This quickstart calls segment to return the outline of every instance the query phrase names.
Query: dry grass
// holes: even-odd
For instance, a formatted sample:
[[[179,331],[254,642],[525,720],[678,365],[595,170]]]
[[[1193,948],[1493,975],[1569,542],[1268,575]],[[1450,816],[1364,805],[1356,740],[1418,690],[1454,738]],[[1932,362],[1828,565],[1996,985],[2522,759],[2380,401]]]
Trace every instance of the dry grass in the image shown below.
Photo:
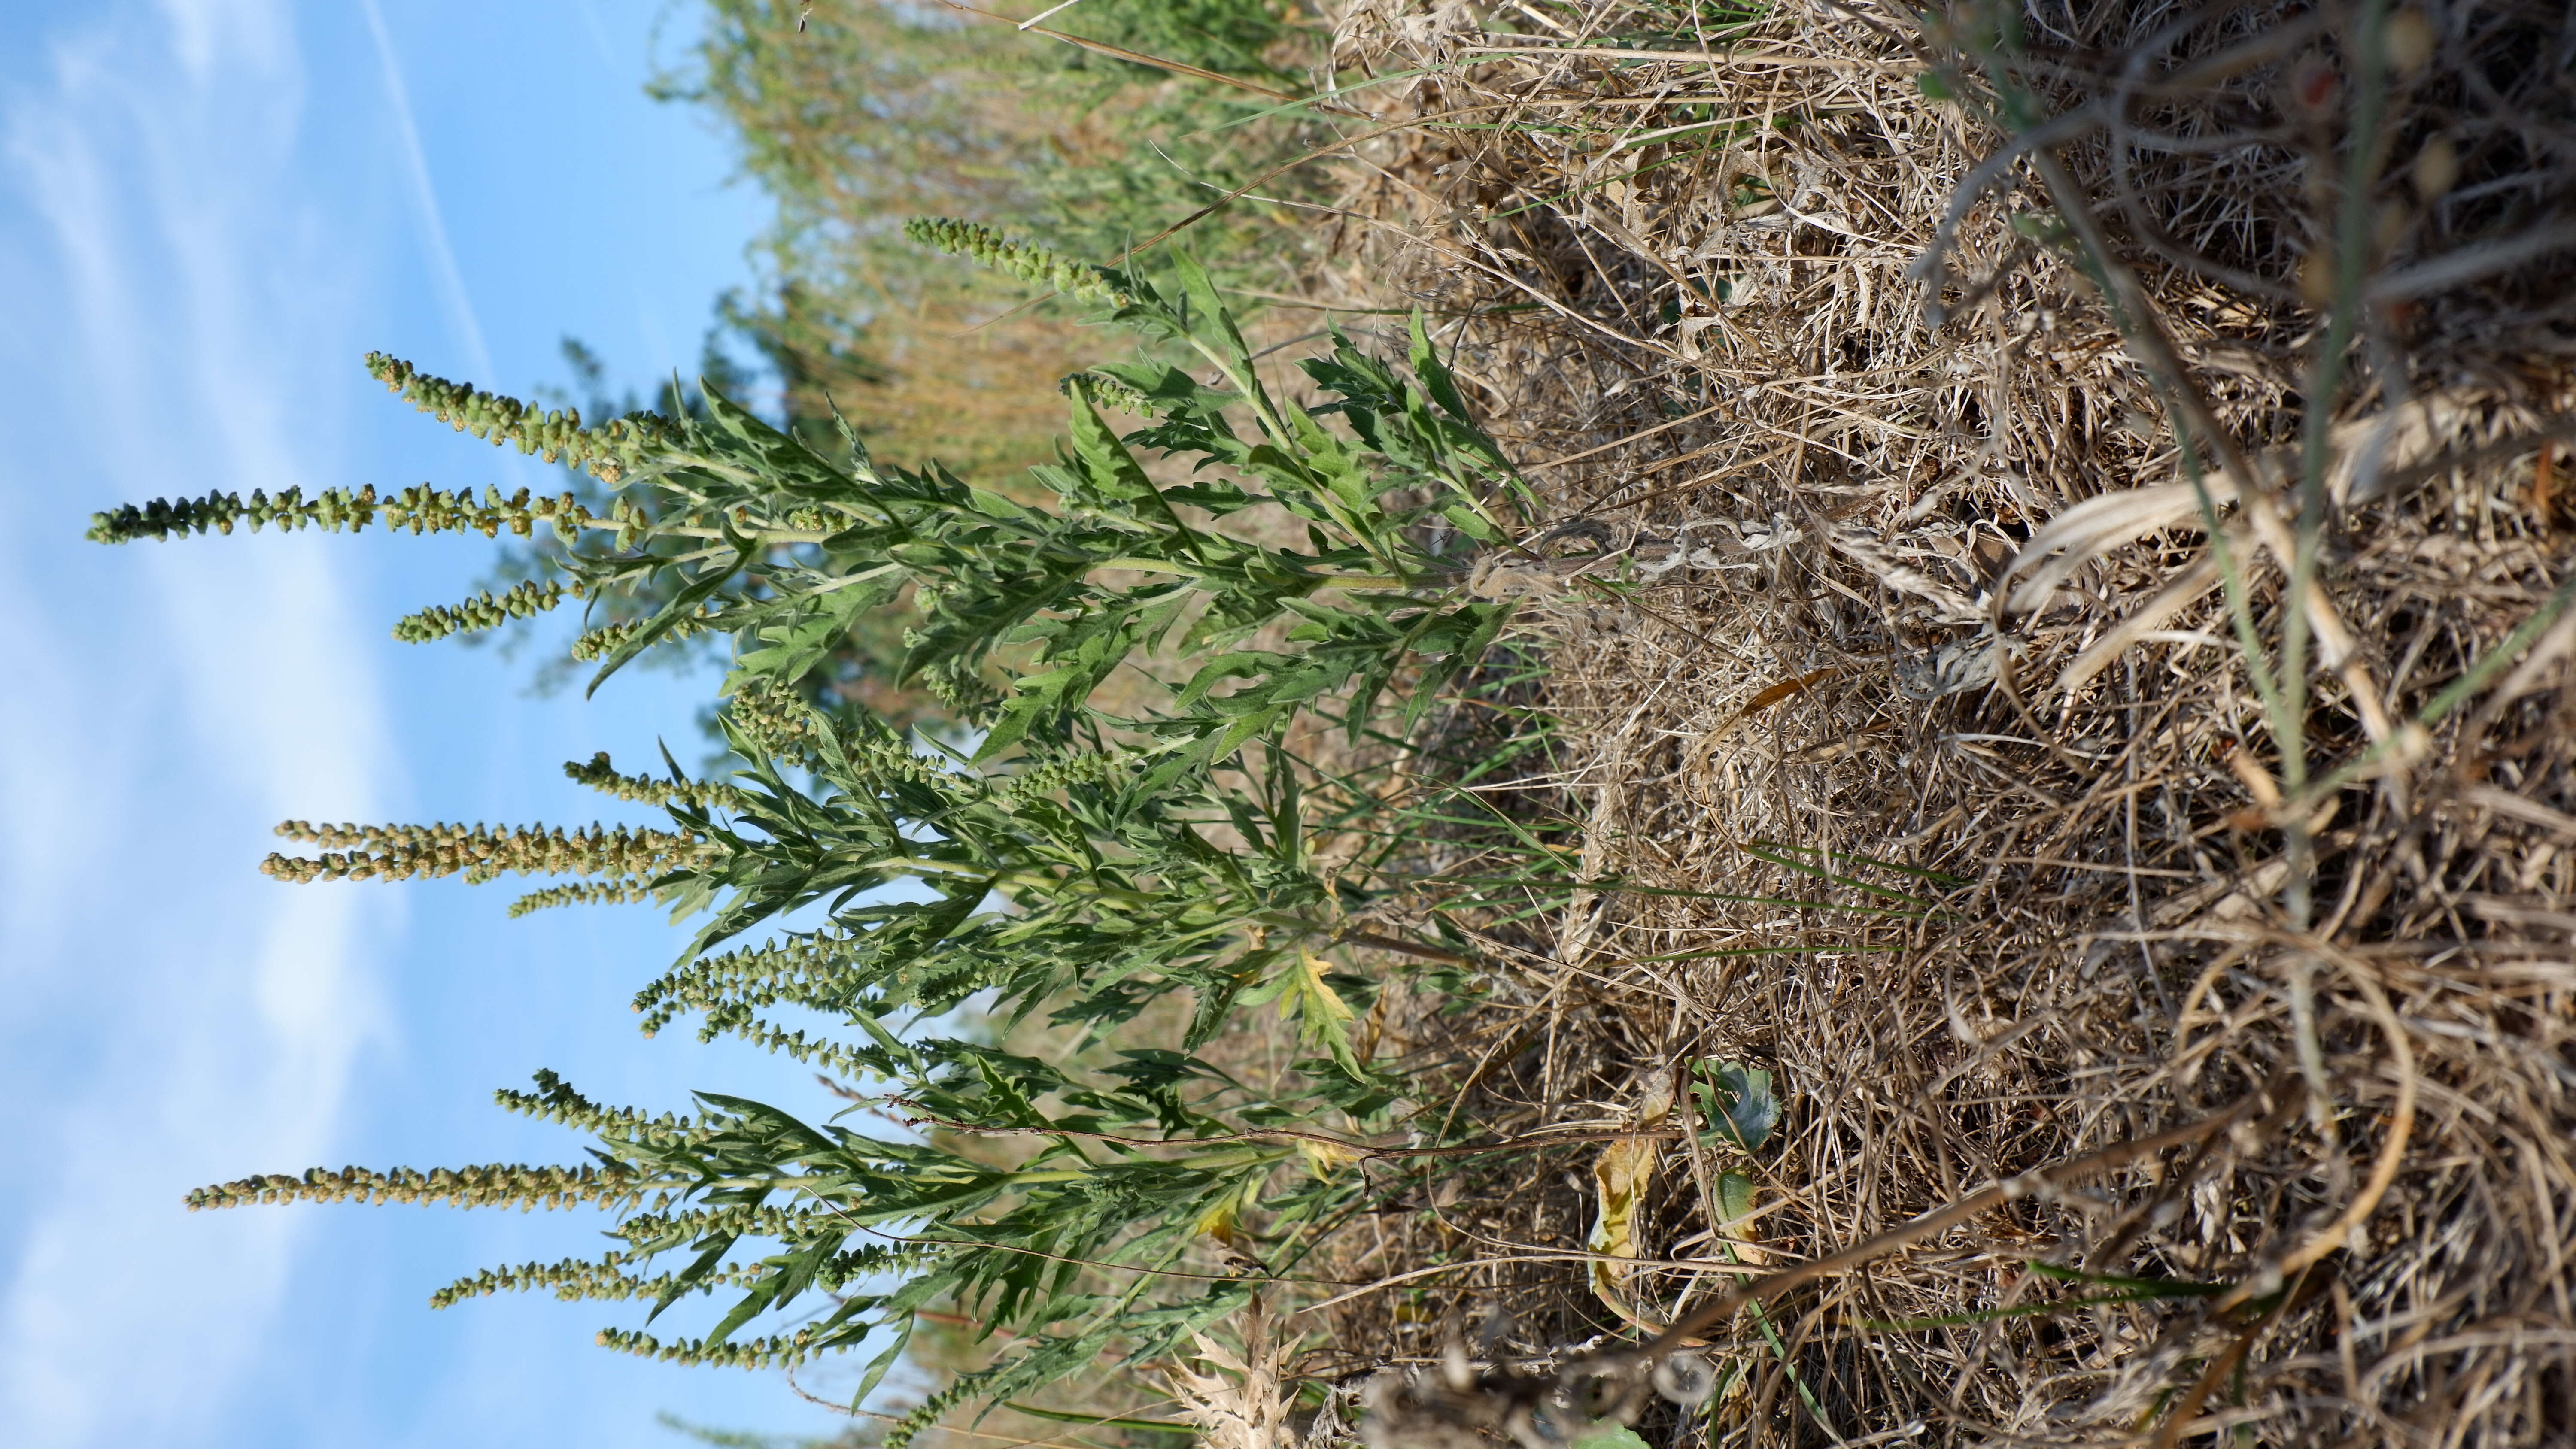
[[[1577,840],[1586,877],[1835,908],[1608,892],[1488,943],[1515,963],[1472,1015],[1398,1014],[1389,1039],[1447,1067],[1460,1112],[1499,1133],[1625,1121],[1649,1073],[1686,1058],[1738,1058],[1778,1072],[1787,1117],[1759,1164],[1757,1253],[1784,1264],[1844,1251],[2001,1181],[2247,1103],[2229,1131],[1991,1208],[1703,1331],[1748,1377],[1674,1442],[2172,1444],[2230,1429],[2267,1443],[2563,1444],[2575,1418],[2576,714],[2563,620],[2499,675],[2506,636],[2561,597],[2576,153],[2566,10],[2534,0],[2435,4],[2403,22],[2365,219],[2367,297],[2320,492],[2314,589],[2293,621],[2301,443],[2327,320],[2352,15],[2271,5],[2037,5],[2008,64],[1980,73],[1967,10],[1927,32],[1901,9],[1785,0],[1745,27],[1693,44],[1688,14],[1624,4],[1506,6],[1521,35],[1489,32],[1467,7],[1363,3],[1344,19],[1342,64],[1422,75],[1353,94],[1389,131],[1348,151],[1344,295],[1395,285],[1450,314],[1519,305],[1447,327],[1463,375],[1552,501],[1550,547],[1600,557],[1498,567],[1479,583],[1542,599],[1561,754],[1521,792]],[[1582,1257],[1594,1146],[1512,1157],[1380,1216],[1336,1277],[1414,1276],[1334,1305],[1326,1377],[1439,1357],[1443,1340],[1498,1306],[1489,1352],[1555,1362],[1624,1327],[1592,1292]],[[1707,1152],[1677,1142],[1644,1222],[1637,1311],[1664,1321],[1735,1281],[1708,1246]],[[2086,112],[2013,160],[1977,106],[1926,98],[1927,64],[1972,99],[2018,84],[2039,116]],[[1916,1329],[1883,1325],[2102,1296],[2062,1272],[2219,1285],[2205,1292]],[[2304,632],[2303,695],[2267,709],[2245,643],[2271,660]],[[1434,1443],[1474,1414],[1431,1403],[1392,1436]],[[1574,571],[1628,582],[1618,605],[1566,590]],[[2068,259],[2087,238],[2114,264],[2092,282]],[[2208,442],[2195,467],[2175,449],[2174,417]],[[1938,908],[1862,916],[1897,892]],[[2213,541],[2193,472],[2225,517]]]
[[[893,0],[708,0],[710,36],[663,85],[704,101],[734,133],[745,168],[779,203],[778,225],[758,250],[771,275],[743,319],[783,375],[790,413],[813,420],[844,412],[881,456],[912,465],[934,458],[978,484],[1011,488],[1025,466],[1050,460],[1065,414],[1056,381],[1101,357],[1102,333],[1078,325],[1079,311],[904,240],[899,227],[913,216],[966,218],[1079,251],[1149,230],[1195,202],[1192,167],[1242,165],[1284,142],[1259,124],[1193,137],[1237,117],[1220,103],[1244,93],[1134,67],[1067,72],[1060,42],[1015,32],[1002,13],[1036,15],[1048,5],[955,8]],[[1234,270],[1268,285],[1293,272],[1302,237],[1265,207],[1241,206],[1217,221]],[[1293,40],[1280,45],[1279,63],[1292,65],[1312,48]],[[1097,7],[1071,11],[1058,22],[1087,26]]]

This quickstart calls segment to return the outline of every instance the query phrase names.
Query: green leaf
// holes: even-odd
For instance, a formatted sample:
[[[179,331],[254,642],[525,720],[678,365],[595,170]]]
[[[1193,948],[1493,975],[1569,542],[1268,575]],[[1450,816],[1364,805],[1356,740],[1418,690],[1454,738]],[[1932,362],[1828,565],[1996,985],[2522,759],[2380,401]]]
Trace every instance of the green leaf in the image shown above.
[[[1238,329],[1230,309],[1226,307],[1205,268],[1189,250],[1175,247],[1173,255],[1174,267],[1198,316],[1193,320],[1212,327],[1227,345],[1233,368],[1249,369],[1250,349]]]
[[[910,1347],[915,1319],[907,1312],[901,1316],[890,1343],[865,1367],[850,1402],[853,1410],[862,1405],[895,1365],[901,1361]]]
[[[1433,401],[1459,421],[1468,422],[1468,409],[1449,369],[1439,361],[1436,350],[1428,339],[1423,311],[1416,307],[1409,316],[1409,363]]]
[[[738,1235],[729,1233],[717,1236],[682,1272],[673,1276],[669,1284],[656,1300],[646,1319],[648,1325],[681,1297],[707,1279],[738,1240]]]
[[[682,619],[696,614],[698,607],[749,564],[760,548],[756,540],[735,533],[729,521],[723,527],[737,550],[731,562],[723,568],[708,568],[673,596],[670,602],[617,646],[597,671],[585,691],[585,698],[594,695],[602,683],[625,664],[670,631]]]
[[[1071,389],[1070,430],[1076,456],[1084,466],[1088,481],[1106,496],[1118,499],[1159,498],[1159,494],[1131,453],[1099,414],[1088,383],[1077,381]]]
[[[1716,1191],[1722,1226],[1736,1222],[1752,1211],[1754,1198],[1754,1184],[1751,1178],[1736,1172],[1726,1172],[1721,1174],[1716,1185]]]
[[[1001,1406],[1014,1412],[1049,1421],[1144,1432],[1196,1435],[1201,1432],[1198,1426],[1184,1422],[1115,1416],[1099,1416],[1073,1413],[1014,1402],[1005,1402]]]
[[[1750,1151],[1757,1150],[1767,1141],[1779,1120],[1780,1108],[1772,1090],[1772,1073],[1710,1058],[1699,1063],[1703,1080],[1693,1085],[1693,1095],[1701,1106],[1702,1120],[1712,1125],[1712,1135]]]

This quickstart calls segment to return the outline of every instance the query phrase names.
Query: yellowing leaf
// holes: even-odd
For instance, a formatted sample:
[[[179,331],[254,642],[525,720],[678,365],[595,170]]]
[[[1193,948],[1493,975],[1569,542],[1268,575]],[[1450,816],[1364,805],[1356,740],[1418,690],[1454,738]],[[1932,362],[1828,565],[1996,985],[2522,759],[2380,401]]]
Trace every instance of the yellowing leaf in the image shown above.
[[[1616,1257],[1637,1257],[1633,1233],[1634,1215],[1654,1175],[1660,1144],[1648,1139],[1628,1138],[1606,1146],[1594,1168],[1598,1200],[1596,1221],[1586,1244],[1590,1252]],[[1596,1290],[1613,1308],[1625,1308],[1618,1292],[1629,1272],[1617,1265],[1595,1259],[1590,1266]]]
[[[1634,1234],[1635,1214],[1654,1178],[1661,1153],[1661,1142],[1642,1136],[1618,1140],[1607,1145],[1593,1167],[1597,1194],[1597,1216],[1586,1245],[1591,1252],[1613,1258],[1638,1257]],[[1621,1291],[1632,1270],[1597,1258],[1589,1264],[1594,1288],[1605,1304],[1624,1317],[1633,1317]],[[1674,1096],[1671,1075],[1659,1072],[1648,1078],[1638,1114],[1639,1128],[1657,1126],[1668,1113]]]
[[[1199,1233],[1229,1245],[1235,1241],[1239,1216],[1239,1203],[1235,1197],[1229,1196],[1203,1213],[1195,1226]]]
[[[1329,1178],[1341,1167],[1360,1160],[1362,1154],[1356,1149],[1335,1143],[1299,1139],[1296,1145],[1311,1174],[1318,1179]]]
[[[1237,1186],[1208,1207],[1201,1215],[1195,1226],[1199,1232],[1229,1247],[1237,1246],[1240,1235],[1240,1224],[1243,1213],[1258,1201],[1261,1180],[1257,1177]]]
[[[1310,952],[1300,949],[1294,962],[1286,967],[1277,983],[1282,1018],[1300,1022],[1304,1039],[1326,1050],[1343,1069],[1357,1076],[1360,1068],[1350,1041],[1350,1028],[1356,1015],[1325,980],[1325,963]]]

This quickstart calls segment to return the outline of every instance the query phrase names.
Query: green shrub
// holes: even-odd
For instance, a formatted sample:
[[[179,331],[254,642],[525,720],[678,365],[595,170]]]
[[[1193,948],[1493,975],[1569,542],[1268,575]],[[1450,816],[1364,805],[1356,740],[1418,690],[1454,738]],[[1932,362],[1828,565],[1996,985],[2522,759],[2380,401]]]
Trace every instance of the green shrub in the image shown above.
[[[875,1136],[712,1091],[685,1117],[602,1107],[548,1072],[501,1104],[593,1135],[587,1164],[257,1175],[192,1194],[192,1207],[313,1199],[610,1208],[617,1247],[595,1258],[488,1270],[441,1291],[438,1304],[510,1289],[650,1305],[642,1324],[603,1331],[608,1345],[666,1359],[747,1365],[793,1363],[883,1337],[869,1383],[897,1359],[925,1305],[957,1303],[1009,1350],[925,1404],[890,1443],[967,1397],[1007,1398],[1092,1367],[1113,1342],[1140,1363],[1232,1312],[1374,1191],[1353,1167],[1403,1091],[1352,1028],[1388,975],[1349,970],[1354,949],[1459,965],[1462,944],[1372,922],[1372,910],[1421,887],[1373,794],[1299,757],[1326,721],[1346,740],[1399,740],[1443,685],[1487,656],[1511,612],[1458,586],[1515,482],[1494,445],[1472,426],[1417,320],[1404,370],[1342,338],[1301,365],[1323,401],[1295,404],[1266,385],[1207,272],[1184,256],[1169,296],[1138,269],[1086,269],[969,224],[916,226],[923,239],[1091,299],[1121,325],[1208,364],[1209,382],[1164,362],[1103,364],[1069,381],[1071,435],[1035,503],[875,459],[855,434],[827,454],[707,387],[698,406],[592,423],[369,359],[375,374],[420,409],[467,432],[588,470],[593,497],[330,490],[156,501],[99,515],[91,536],[108,542],[263,527],[555,536],[561,577],[408,622],[424,638],[578,600],[651,597],[654,611],[586,636],[601,679],[686,635],[730,643],[721,725],[748,767],[726,782],[623,774],[602,756],[567,772],[617,798],[662,803],[668,830],[285,825],[322,854],[270,860],[285,880],[572,874],[522,907],[650,897],[702,923],[685,960],[635,998],[649,1032],[688,1018],[875,1086],[863,1100],[929,1133]],[[919,608],[901,665],[982,732],[969,747],[907,737],[862,710],[808,704],[810,674],[860,620],[908,592]],[[1304,1055],[1271,1081],[1243,1081],[1203,1053],[1243,1010],[1267,1005],[1292,1022]],[[1051,1023],[1082,1049],[1052,1062],[941,1027],[966,1004]],[[706,1293],[732,1302],[703,1336],[659,1339],[645,1329],[678,1299]],[[1104,684],[1142,665],[1171,683],[1150,706],[1112,711]],[[1221,522],[1260,509],[1293,518],[1304,547],[1255,541]],[[1135,445],[1199,461],[1184,483],[1157,482]],[[1111,397],[1152,416],[1122,439],[1100,407]],[[1318,844],[1345,831],[1361,843],[1323,863]]]

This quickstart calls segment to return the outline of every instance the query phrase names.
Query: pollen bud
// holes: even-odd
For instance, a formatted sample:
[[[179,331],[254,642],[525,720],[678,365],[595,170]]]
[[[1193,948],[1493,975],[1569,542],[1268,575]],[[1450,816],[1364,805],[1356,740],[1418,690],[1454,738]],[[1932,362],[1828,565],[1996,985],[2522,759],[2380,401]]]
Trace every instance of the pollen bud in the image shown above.
[[[2374,222],[2374,239],[2378,251],[2384,253],[2394,248],[2405,236],[2413,220],[2412,211],[2401,201],[2392,200],[2382,204],[2377,211]]]
[[[2427,142],[2418,155],[2410,171],[2410,182],[2419,200],[2428,204],[2449,192],[2458,180],[2461,168],[2457,148],[2448,136],[2437,134]]]
[[[2298,278],[2301,297],[2310,305],[2319,308],[2330,306],[2334,300],[2335,278],[2334,258],[2330,250],[2321,248],[2310,252],[2301,259]]]
[[[2421,10],[2409,8],[2389,16],[2383,35],[2383,53],[2389,65],[2402,77],[2411,77],[2425,68],[2433,57],[2438,42],[2431,22]]]

